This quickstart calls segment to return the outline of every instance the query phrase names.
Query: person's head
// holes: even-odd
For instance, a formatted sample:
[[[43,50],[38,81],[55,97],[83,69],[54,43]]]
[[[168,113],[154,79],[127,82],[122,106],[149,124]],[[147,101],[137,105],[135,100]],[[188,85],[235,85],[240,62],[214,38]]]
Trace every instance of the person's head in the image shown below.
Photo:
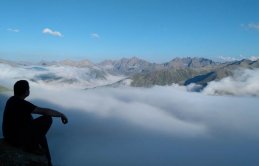
[[[30,91],[29,90],[29,85],[28,81],[24,80],[21,80],[17,81],[14,85],[14,89],[13,87],[14,91],[14,96],[20,97],[24,97],[24,98],[28,96],[29,96]]]

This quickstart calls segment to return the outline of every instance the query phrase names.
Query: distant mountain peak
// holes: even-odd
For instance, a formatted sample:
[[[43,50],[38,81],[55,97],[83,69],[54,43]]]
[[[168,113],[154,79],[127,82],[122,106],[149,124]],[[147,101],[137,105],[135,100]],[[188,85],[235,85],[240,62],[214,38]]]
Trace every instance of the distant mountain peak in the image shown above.
[[[46,66],[57,65],[61,65],[75,67],[90,67],[94,66],[94,64],[88,60],[87,59],[83,60],[77,60],[79,61],[67,59],[66,60],[56,61],[42,61],[38,63],[41,65]]]
[[[73,61],[75,60],[64,60],[59,62],[59,64],[68,66],[77,67],[89,67],[94,66],[94,64],[88,60],[84,59],[86,60]]]
[[[192,68],[197,68],[209,66],[213,66],[217,64],[217,63],[209,59],[196,57],[185,57],[181,58],[177,57],[178,58],[175,58],[169,62],[165,63],[164,64],[165,67],[172,68],[187,68],[185,67]]]

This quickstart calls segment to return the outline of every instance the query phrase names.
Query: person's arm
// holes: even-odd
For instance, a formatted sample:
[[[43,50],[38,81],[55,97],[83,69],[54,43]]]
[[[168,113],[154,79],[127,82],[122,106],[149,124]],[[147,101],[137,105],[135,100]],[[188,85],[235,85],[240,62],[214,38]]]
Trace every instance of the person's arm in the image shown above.
[[[32,113],[37,114],[45,115],[53,117],[61,117],[61,119],[64,124],[68,123],[68,121],[67,117],[63,114],[55,110],[54,110],[47,108],[36,107],[32,112]]]

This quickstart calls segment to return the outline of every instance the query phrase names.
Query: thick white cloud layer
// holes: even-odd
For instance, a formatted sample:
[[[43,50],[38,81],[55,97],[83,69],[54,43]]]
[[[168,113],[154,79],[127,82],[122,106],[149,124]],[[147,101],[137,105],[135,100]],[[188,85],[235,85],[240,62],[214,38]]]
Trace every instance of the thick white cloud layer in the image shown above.
[[[174,113],[175,108],[171,107],[168,111],[163,109],[162,105],[152,105],[152,103],[160,103],[160,98],[157,98],[156,90],[161,91],[158,89],[154,88],[154,90],[149,89],[127,88],[99,88],[101,89],[89,90],[85,91],[75,90],[72,91],[61,89],[52,90],[52,92],[49,92],[43,89],[42,90],[36,89],[34,90],[39,92],[35,94],[34,93],[33,98],[50,102],[53,102],[53,98],[55,99],[54,104],[56,104],[71,110],[80,110],[88,113],[95,114],[102,118],[117,118],[122,119],[129,123],[136,125],[143,128],[180,136],[185,135],[194,136],[198,135],[202,135],[206,133],[206,128],[204,125],[197,123],[193,123],[190,121],[185,121],[178,118]],[[171,96],[164,93],[163,97],[170,98]],[[170,106],[170,99],[168,100],[165,106],[169,104]],[[168,90],[175,89],[171,87],[168,87]],[[154,101],[148,101],[152,99]]]
[[[203,92],[206,94],[213,95],[246,95],[259,96],[259,69],[254,69],[256,70],[240,70],[236,71],[233,77],[228,77],[223,79],[219,81],[216,81],[210,82]]]
[[[54,163],[58,165],[90,165],[120,165],[124,163],[127,165],[141,165],[148,163],[151,165],[158,165],[162,163],[168,165],[181,162],[179,156],[186,159],[184,163],[189,164],[193,163],[198,164],[204,159],[194,158],[197,152],[207,158],[213,159],[203,161],[208,164],[213,164],[227,165],[221,160],[229,160],[229,163],[236,165],[240,160],[245,161],[249,159],[245,155],[238,158],[232,158],[225,154],[230,153],[234,155],[241,155],[239,151],[243,151],[253,154],[250,150],[258,147],[256,144],[259,137],[258,129],[259,123],[259,105],[257,97],[208,96],[200,93],[193,93],[187,92],[181,87],[156,87],[147,89],[139,88],[103,88],[88,90],[69,90],[58,88],[51,90],[32,85],[31,90],[31,96],[27,99],[35,104],[42,107],[49,107],[65,113],[69,119],[69,123],[63,126],[59,119],[55,119],[53,126],[49,132],[48,137]],[[154,160],[157,156],[161,160]],[[217,149],[219,145],[220,144],[221,149]],[[234,148],[236,152],[232,152]],[[220,157],[221,159],[212,157]],[[258,160],[252,160],[258,162]]]

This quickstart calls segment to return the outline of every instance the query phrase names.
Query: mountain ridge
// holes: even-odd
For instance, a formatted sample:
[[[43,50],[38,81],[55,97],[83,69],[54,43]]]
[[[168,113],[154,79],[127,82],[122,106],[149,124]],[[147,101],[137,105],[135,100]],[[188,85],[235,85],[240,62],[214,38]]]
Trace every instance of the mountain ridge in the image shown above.
[[[117,86],[121,84],[124,85],[123,80],[131,80],[131,86],[138,87],[151,87],[155,85],[161,85],[161,86],[174,84],[187,85],[194,83],[206,86],[208,82],[221,79],[233,75],[234,71],[240,68],[243,69],[250,69],[259,68],[259,60],[254,60],[244,59],[239,61],[223,62],[215,62],[212,60],[205,58],[193,57],[175,58],[168,62],[162,63],[152,63],[137,57],[130,58],[122,58],[118,60],[106,60],[99,63],[95,64],[86,59],[78,61],[73,60],[51,61],[44,61],[38,62],[32,65],[31,63],[17,63],[12,61],[0,60],[0,64],[6,64],[15,67],[20,66],[31,69],[38,73],[31,79],[33,82],[42,81],[48,83],[54,82],[70,84],[77,83],[83,80],[87,81],[92,84],[92,87],[96,87],[94,85],[96,81],[100,83],[96,86],[105,86],[105,84],[99,81],[107,82],[110,86],[114,83]],[[108,77],[118,77],[118,79],[109,80]],[[63,72],[69,72],[70,74],[66,76],[66,74],[61,72],[64,70]],[[77,76],[73,76],[74,72]],[[63,68],[68,67],[70,68]]]

